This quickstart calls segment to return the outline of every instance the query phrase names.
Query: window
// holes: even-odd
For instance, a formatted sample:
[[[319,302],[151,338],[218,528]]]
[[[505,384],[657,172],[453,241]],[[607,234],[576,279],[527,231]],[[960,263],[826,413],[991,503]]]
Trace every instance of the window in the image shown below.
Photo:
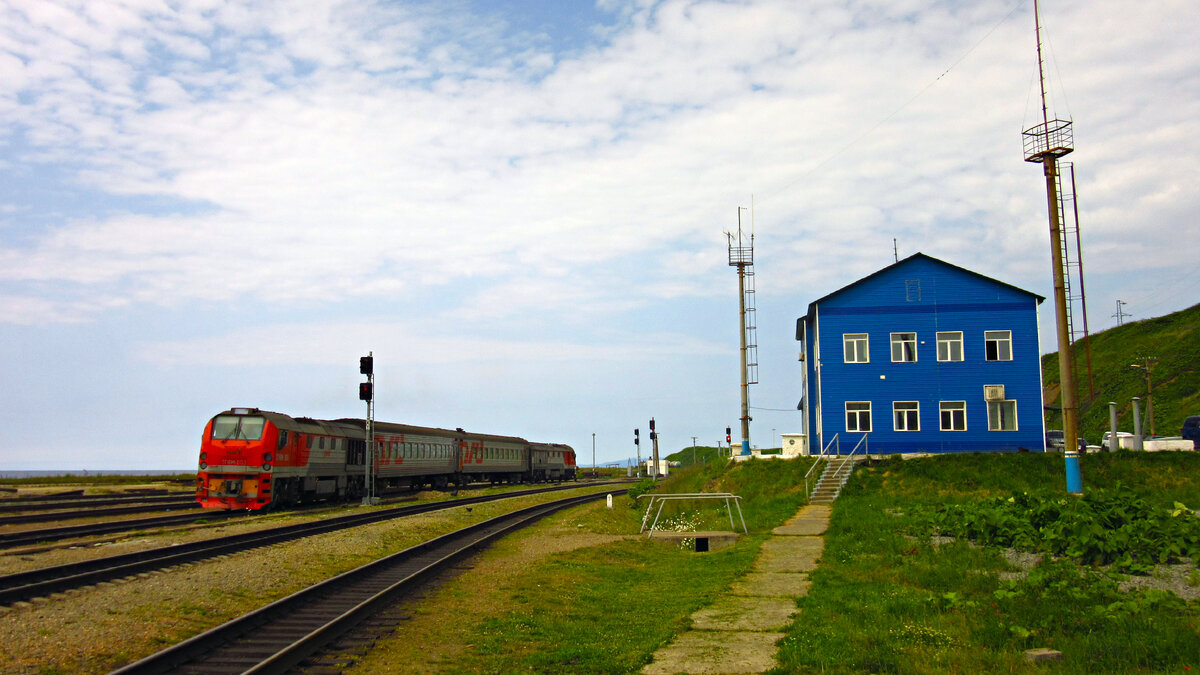
[[[846,421],[846,432],[855,432],[868,433],[872,431],[871,423],[871,402],[852,402],[848,401],[845,403]]]
[[[261,440],[265,422],[264,417],[250,416],[220,415],[213,420],[211,435],[212,440]]]
[[[1017,431],[1016,400],[987,401],[989,431]]]
[[[960,331],[956,332],[936,332],[938,361],[942,362],[957,361],[963,361],[963,333]]]
[[[905,281],[906,297],[906,302],[919,302],[921,299],[921,288],[919,279],[910,279]]]
[[[891,360],[894,362],[917,362],[916,339],[916,333],[906,332],[904,333],[891,333]]]
[[[913,401],[893,402],[894,426],[894,430],[902,432],[907,431],[919,431],[919,402]]]
[[[940,431],[966,431],[966,405],[964,401],[943,401],[939,403],[940,419]]]
[[[869,362],[868,348],[868,334],[865,333],[843,334],[844,350],[844,361],[847,363],[865,363]]]
[[[1011,331],[1003,330],[1005,331],[985,331],[985,349],[987,361],[1012,361],[1012,342]]]

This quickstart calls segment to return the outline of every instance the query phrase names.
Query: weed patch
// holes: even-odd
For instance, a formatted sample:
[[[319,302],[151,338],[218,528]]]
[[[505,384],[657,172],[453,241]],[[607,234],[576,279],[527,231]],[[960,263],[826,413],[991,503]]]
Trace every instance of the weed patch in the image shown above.
[[[1179,672],[1200,662],[1200,603],[1163,590],[1128,587],[1125,572],[1146,572],[1156,564],[1197,558],[1200,544],[1197,516],[1184,501],[1200,493],[1200,472],[1161,474],[1164,466],[1189,464],[1195,460],[1116,453],[1093,463],[1084,458],[1084,476],[1121,476],[1121,485],[1088,489],[1082,499],[1063,494],[1062,458],[1042,455],[963,455],[904,461],[890,460],[859,468],[835,505],[821,565],[811,576],[810,594],[800,601],[801,615],[781,644],[780,659],[784,671],[924,673],[989,672],[1035,672],[1045,668],[1024,662],[1025,649],[1048,646],[1064,653],[1054,672],[1080,673]],[[1037,552],[1041,563],[1020,572],[1012,563],[1014,549]]]

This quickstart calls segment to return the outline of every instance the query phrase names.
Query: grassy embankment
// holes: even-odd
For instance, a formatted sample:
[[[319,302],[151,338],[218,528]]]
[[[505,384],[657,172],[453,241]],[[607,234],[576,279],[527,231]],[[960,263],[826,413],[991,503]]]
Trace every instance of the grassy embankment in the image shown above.
[[[637,535],[646,501],[620,495],[611,511],[601,503],[554,516],[503,541],[472,564],[472,573],[447,582],[413,608],[414,619],[400,627],[394,640],[383,642],[359,667],[360,672],[557,673],[636,673],[659,647],[687,628],[690,614],[708,604],[749,569],[767,533],[795,513],[804,502],[803,476],[811,464],[808,459],[785,462],[752,461],[728,469],[723,461],[677,471],[657,489],[661,492],[732,492],[742,497],[742,511],[751,534],[730,548],[702,554]],[[669,514],[671,521],[728,530],[728,520],[722,508],[694,501]],[[550,540],[584,536],[605,537],[604,543],[558,552],[535,561],[527,559]],[[497,573],[513,558],[522,560],[519,575]],[[449,624],[456,626],[452,640],[443,630]]]
[[[1085,497],[1065,496],[1062,458],[1038,454],[949,456],[903,461],[897,459],[858,469],[836,504],[820,568],[813,574],[810,595],[800,601],[802,614],[780,646],[785,672],[892,673],[1031,672],[1097,673],[1174,672],[1200,668],[1200,600],[1183,601],[1174,593],[1192,594],[1200,584],[1200,516],[1179,504],[1200,508],[1200,455],[1179,453],[1147,454],[1122,453],[1081,457]],[[1041,646],[1064,652],[1062,663],[1034,666],[1024,662],[1023,651]],[[1123,571],[1141,573],[1176,591],[1122,587]],[[1022,569],[1019,552],[1054,553]],[[1193,560],[1185,566],[1153,567],[1190,555]]]
[[[1131,398],[1140,396],[1144,431],[1148,436],[1150,432],[1146,419],[1147,385],[1144,369],[1132,368],[1132,364],[1145,364],[1144,357],[1151,357],[1151,380],[1153,395],[1155,430],[1159,435],[1177,436],[1186,416],[1200,415],[1200,304],[1184,310],[1157,318],[1127,323],[1091,336],[1092,365],[1095,396],[1089,390],[1084,346],[1081,340],[1072,347],[1079,375],[1076,387],[1079,410],[1079,433],[1093,444],[1098,444],[1103,434],[1110,427],[1108,401],[1117,402],[1120,431],[1133,431]],[[1042,357],[1043,382],[1046,405],[1059,407],[1060,382],[1058,356],[1056,352]],[[1061,413],[1047,412],[1046,428],[1062,429]]]

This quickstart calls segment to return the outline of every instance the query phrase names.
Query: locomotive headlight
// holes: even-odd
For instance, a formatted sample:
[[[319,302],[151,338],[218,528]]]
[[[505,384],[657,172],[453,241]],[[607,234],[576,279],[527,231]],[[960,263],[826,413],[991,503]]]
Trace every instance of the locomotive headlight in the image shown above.
[[[271,470],[271,464],[269,463],[264,463],[262,467],[263,471],[267,472]]]
[[[204,460],[206,460],[207,456],[207,452],[201,452],[199,456],[199,459],[203,461]]]
[[[204,470],[208,467],[207,466],[206,462],[202,461],[199,464],[199,468],[200,470]]]
[[[269,452],[264,454],[263,458],[265,463],[266,462],[271,462],[273,458],[273,454]]]

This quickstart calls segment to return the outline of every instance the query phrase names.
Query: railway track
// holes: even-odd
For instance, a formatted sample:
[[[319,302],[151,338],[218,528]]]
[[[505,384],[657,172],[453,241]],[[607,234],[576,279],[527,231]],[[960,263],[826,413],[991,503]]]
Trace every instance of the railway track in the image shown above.
[[[566,485],[410,505],[371,511],[237,535],[159,548],[0,576],[0,604],[10,604],[140,573],[346,528],[432,511],[525,495],[579,488],[579,485]],[[213,515],[229,517],[227,512]],[[187,517],[194,520],[196,514]]]
[[[48,522],[144,513],[173,510],[188,510],[199,509],[194,495],[187,498],[173,498],[152,503],[143,503],[132,506],[120,506],[109,508],[97,508],[93,505],[86,509],[70,511],[56,511],[0,516],[0,525]],[[55,508],[78,508],[79,504],[68,504]]]
[[[220,512],[195,511],[187,513],[157,517],[85,524],[52,528],[0,533],[0,549],[46,543],[87,536],[96,536],[136,530],[220,520],[248,514],[244,512]]]
[[[40,496],[31,496],[0,500],[0,513],[15,513],[27,511],[45,511],[69,509],[77,509],[81,507],[114,506],[133,504],[170,504],[195,502],[196,498],[194,492],[180,492],[168,493],[164,492],[154,494],[96,495],[85,496],[72,493]]]
[[[114,672],[121,675],[163,673],[283,673],[302,663],[305,659],[417,586],[423,581],[503,535],[562,509],[605,497],[604,491],[539,505],[497,517],[442,536],[342,574],[277,601]]]

